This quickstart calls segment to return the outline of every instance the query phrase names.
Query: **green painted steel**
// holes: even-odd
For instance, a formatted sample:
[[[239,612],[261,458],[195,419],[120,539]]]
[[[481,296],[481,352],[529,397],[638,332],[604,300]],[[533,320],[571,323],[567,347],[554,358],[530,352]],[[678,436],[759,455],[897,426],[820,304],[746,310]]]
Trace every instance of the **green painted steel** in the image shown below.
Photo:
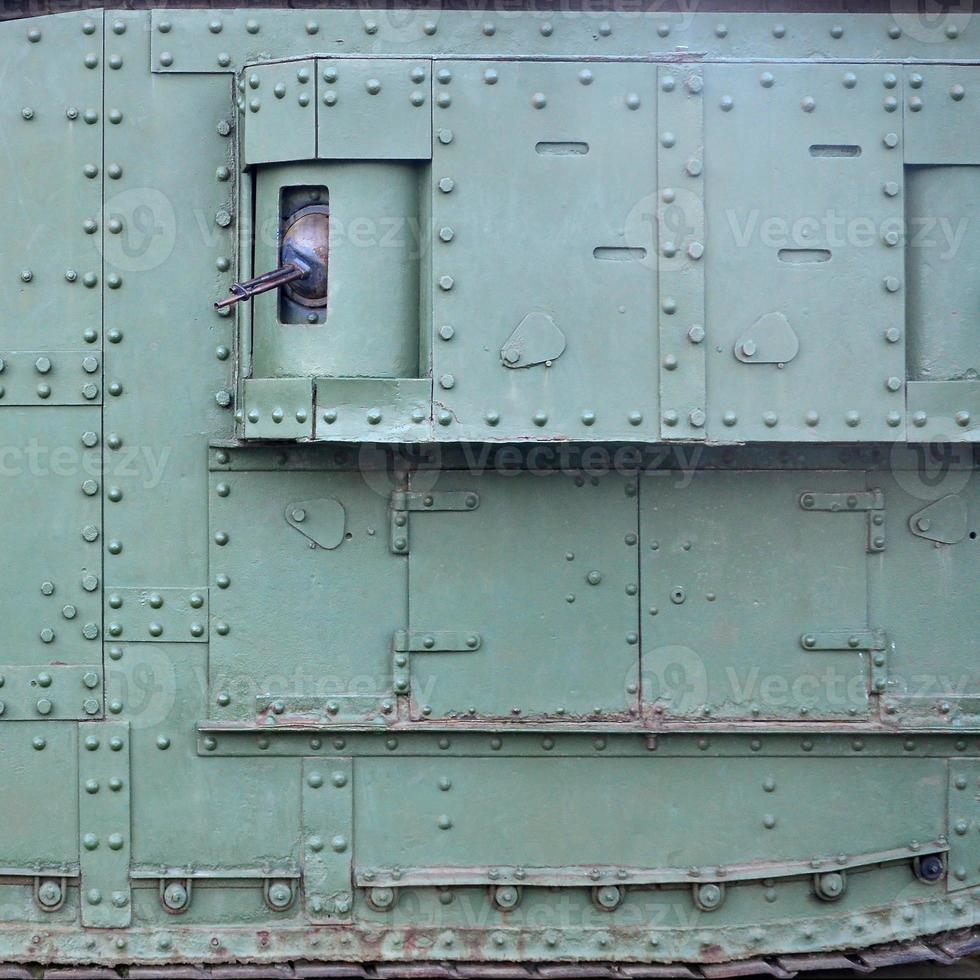
[[[298,977],[374,971],[527,976],[536,964],[595,971],[599,963],[688,977],[954,957],[980,943],[980,541],[980,319],[977,288],[980,26],[973,16],[384,10],[176,9],[90,10],[1,23],[0,444],[0,772],[0,961],[34,970],[92,963],[131,971],[202,964]],[[262,285],[247,281],[282,266],[288,284],[218,308]]]

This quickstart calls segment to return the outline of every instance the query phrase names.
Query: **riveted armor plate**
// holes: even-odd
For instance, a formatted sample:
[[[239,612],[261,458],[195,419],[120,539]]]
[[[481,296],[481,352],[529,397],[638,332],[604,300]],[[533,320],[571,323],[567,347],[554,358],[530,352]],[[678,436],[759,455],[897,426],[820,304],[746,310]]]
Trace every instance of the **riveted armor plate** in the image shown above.
[[[98,7],[41,0],[0,6],[0,203],[0,973],[21,976],[727,976],[952,960],[980,949],[980,602],[978,258],[980,251],[980,20],[962,4],[922,18],[897,0],[860,14],[830,8],[748,12],[711,0],[694,10],[538,9],[159,3]]]

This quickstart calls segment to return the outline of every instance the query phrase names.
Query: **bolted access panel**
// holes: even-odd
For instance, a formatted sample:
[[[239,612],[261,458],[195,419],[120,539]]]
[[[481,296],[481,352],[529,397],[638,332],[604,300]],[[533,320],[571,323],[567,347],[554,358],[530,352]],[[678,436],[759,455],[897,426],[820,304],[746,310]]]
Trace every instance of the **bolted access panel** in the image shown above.
[[[885,494],[867,488],[865,473],[704,471],[681,475],[660,474],[641,481],[642,674],[643,698],[658,717],[695,720],[835,718],[854,721],[870,717],[870,658],[887,647],[884,632],[868,622],[867,555],[883,524]]]
[[[890,440],[901,434],[905,412],[905,259],[902,118],[903,89],[898,74],[872,65],[757,64],[711,65],[705,68],[705,187],[708,235],[705,259],[709,436],[712,440],[809,441]]]
[[[396,677],[410,691],[412,716],[420,721],[450,718],[463,722],[491,718],[508,721],[628,718],[637,712],[638,629],[637,624],[638,560],[636,480],[614,473],[598,476],[562,474],[441,472],[435,481],[426,473],[413,478],[409,492],[393,497],[393,520],[397,521],[393,546],[398,553],[408,551],[409,603],[407,629],[396,635],[394,646]]]
[[[245,456],[246,470],[216,465],[211,484],[210,700],[207,717],[220,720],[261,721],[364,719],[383,716],[392,703],[391,638],[405,624],[408,591],[406,561],[390,554],[388,496],[369,485],[358,472],[277,471],[273,463],[250,463]],[[383,470],[372,474],[386,490],[388,482]]]
[[[645,438],[657,433],[656,243],[655,238],[657,73],[654,65],[577,62],[518,62],[506,61],[448,62],[436,69],[431,179],[432,241],[430,287],[432,291],[433,413],[438,439],[577,438]]]

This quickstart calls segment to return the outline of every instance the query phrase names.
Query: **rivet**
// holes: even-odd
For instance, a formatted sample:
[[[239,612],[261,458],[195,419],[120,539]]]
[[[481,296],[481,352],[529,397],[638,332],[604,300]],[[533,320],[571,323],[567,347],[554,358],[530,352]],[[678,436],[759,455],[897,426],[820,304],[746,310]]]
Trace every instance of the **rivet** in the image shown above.
[[[534,108],[539,109],[543,109],[547,104],[547,98],[543,93],[537,92],[532,96],[531,103]]]

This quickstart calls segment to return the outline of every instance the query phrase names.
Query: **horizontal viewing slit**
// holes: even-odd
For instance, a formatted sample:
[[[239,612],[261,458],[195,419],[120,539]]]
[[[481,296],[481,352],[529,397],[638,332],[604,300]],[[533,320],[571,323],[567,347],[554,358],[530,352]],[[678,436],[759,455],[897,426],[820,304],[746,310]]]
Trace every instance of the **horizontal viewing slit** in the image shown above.
[[[640,261],[646,258],[647,250],[642,247],[610,246],[596,246],[593,251],[594,258],[606,261]]]
[[[589,151],[589,144],[585,142],[573,141],[542,141],[535,144],[536,153],[543,155],[586,155]]]
[[[810,155],[814,157],[843,157],[848,158],[859,157],[862,151],[861,146],[852,144],[814,144],[809,147]]]
[[[821,263],[829,261],[831,257],[831,251],[827,249],[809,249],[801,248],[797,249],[783,248],[778,251],[777,256],[780,262],[792,264],[802,264]]]

